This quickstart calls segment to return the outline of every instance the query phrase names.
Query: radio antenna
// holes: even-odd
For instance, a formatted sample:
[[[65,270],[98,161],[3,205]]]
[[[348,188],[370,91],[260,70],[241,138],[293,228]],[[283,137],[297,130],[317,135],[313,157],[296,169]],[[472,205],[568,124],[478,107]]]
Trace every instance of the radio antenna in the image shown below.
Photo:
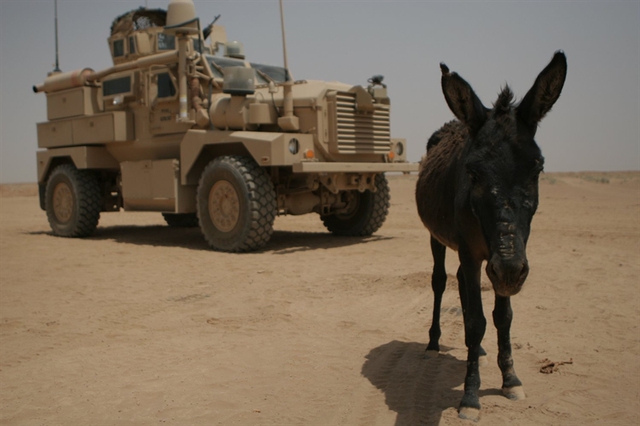
[[[282,37],[283,49],[284,63],[284,67],[287,73],[289,73],[287,54],[286,43],[285,29],[284,20],[283,7],[282,0],[279,0],[280,9],[281,25]]]
[[[289,78],[290,74],[288,66],[284,20],[282,0],[279,0],[282,31],[285,78],[283,84],[283,115],[278,118],[278,124],[281,129],[285,131],[296,131],[300,130],[298,117],[294,115],[293,95],[292,91],[294,82]]]
[[[58,41],[58,26],[57,5],[57,0],[54,0],[54,15],[55,19],[54,23],[55,29],[55,69],[52,71],[56,73],[62,72],[61,71],[59,67],[59,62]]]

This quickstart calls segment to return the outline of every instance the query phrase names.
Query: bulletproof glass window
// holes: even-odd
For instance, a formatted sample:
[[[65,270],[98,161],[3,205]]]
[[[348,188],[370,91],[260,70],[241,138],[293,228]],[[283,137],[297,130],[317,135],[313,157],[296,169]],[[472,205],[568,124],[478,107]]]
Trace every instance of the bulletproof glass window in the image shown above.
[[[199,39],[193,39],[193,43],[194,51],[196,52],[203,53],[204,51],[202,44]]]
[[[174,50],[175,48],[175,38],[174,36],[163,33],[158,33],[158,50]]]
[[[131,93],[131,76],[126,76],[122,77],[104,81],[103,84],[103,96],[106,97],[115,95],[123,93]]]
[[[217,57],[209,55],[204,55],[209,64],[215,78],[224,79],[223,71],[225,68],[238,66],[243,67],[245,66],[245,62],[241,60],[237,59],[221,57]]]
[[[157,75],[158,94],[158,98],[166,98],[175,96],[176,92],[175,85],[174,87],[173,82],[169,73],[161,73]]]
[[[269,84],[268,78],[272,80],[276,83],[280,83],[285,82],[290,80],[291,78],[288,72],[285,68],[276,66],[267,65],[251,63],[250,65],[253,69],[257,70],[257,84]],[[265,74],[267,78],[265,78]]]
[[[134,54],[136,53],[136,49],[135,38],[133,37],[129,37],[129,52],[130,54]]]
[[[113,40],[113,56],[115,57],[119,57],[124,56],[125,53],[124,48],[124,41],[123,39]]]

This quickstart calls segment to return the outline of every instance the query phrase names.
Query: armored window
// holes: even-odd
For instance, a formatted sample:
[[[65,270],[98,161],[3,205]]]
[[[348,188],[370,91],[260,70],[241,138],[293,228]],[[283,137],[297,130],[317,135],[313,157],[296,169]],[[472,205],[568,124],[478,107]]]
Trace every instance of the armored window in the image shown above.
[[[136,53],[136,49],[135,38],[133,37],[129,37],[129,54],[134,54]]]
[[[103,96],[106,97],[115,95],[123,93],[127,93],[131,92],[131,76],[127,76],[104,81],[103,84]]]
[[[124,48],[124,40],[122,39],[118,39],[113,42],[113,56],[115,57],[119,57],[124,56],[125,53]]]
[[[224,77],[223,70],[228,67],[232,67],[236,66],[245,67],[245,62],[238,59],[219,57],[207,55],[205,57],[209,63],[213,73],[214,77],[221,79]]]
[[[210,53],[209,47],[204,44],[200,39],[193,39],[193,48],[195,52],[204,53]]]
[[[157,75],[158,94],[158,98],[166,98],[175,96],[176,90],[173,84],[171,77],[169,73],[161,73]]]
[[[175,48],[175,37],[171,35],[168,35],[164,33],[158,33],[158,50],[174,50]]]
[[[265,84],[269,82],[268,79],[272,80],[276,83],[280,83],[285,82],[291,80],[291,77],[286,69],[282,67],[266,65],[251,63],[251,67],[260,72],[257,72],[258,84]],[[268,78],[264,78],[265,74]]]

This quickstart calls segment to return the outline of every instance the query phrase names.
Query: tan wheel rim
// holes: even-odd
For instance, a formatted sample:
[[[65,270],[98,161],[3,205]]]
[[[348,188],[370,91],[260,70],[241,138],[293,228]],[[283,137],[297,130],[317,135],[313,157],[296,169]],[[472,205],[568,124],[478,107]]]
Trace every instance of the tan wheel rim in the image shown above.
[[[228,232],[232,230],[238,222],[240,214],[240,205],[238,195],[232,184],[224,180],[215,183],[210,190],[208,204],[210,217],[215,227],[223,232]]]
[[[360,196],[353,191],[351,191],[346,194],[347,200],[347,205],[345,209],[340,213],[336,215],[341,219],[344,220],[352,218],[357,212],[360,206]]]
[[[60,222],[64,223],[69,221],[72,216],[74,204],[73,194],[69,186],[65,183],[61,182],[56,185],[53,192],[53,209],[56,219]]]

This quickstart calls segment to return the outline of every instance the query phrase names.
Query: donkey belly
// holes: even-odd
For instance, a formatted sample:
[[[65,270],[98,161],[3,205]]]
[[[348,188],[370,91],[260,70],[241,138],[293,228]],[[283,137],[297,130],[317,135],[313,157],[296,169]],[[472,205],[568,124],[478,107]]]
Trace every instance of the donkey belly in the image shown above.
[[[466,130],[460,122],[453,121],[446,124],[432,135],[429,141],[427,157],[422,162],[416,189],[416,200],[419,214],[423,223],[429,230],[432,236],[440,242],[454,250],[458,250],[454,221],[454,203],[457,187],[457,166],[459,162],[467,135]]]
[[[431,234],[435,238],[442,244],[454,250],[458,250],[458,245],[456,239],[454,223],[453,191],[449,191],[448,188],[443,188],[439,179],[427,170],[423,168],[420,173],[416,188],[416,199],[418,211],[420,218]]]

